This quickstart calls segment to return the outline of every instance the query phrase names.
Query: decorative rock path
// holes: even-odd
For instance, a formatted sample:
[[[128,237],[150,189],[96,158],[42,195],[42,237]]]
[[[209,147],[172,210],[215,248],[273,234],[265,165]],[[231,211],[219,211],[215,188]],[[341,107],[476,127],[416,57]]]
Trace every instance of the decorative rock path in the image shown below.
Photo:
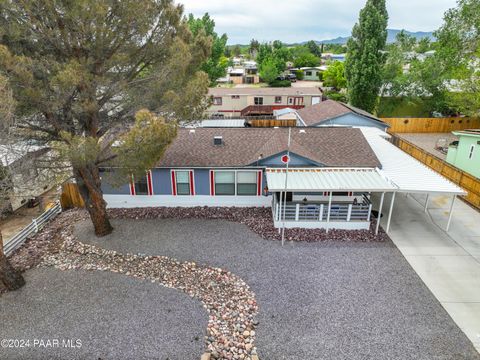
[[[254,344],[256,323],[255,319],[258,309],[254,294],[243,280],[230,272],[217,268],[199,266],[193,262],[181,262],[162,256],[143,256],[129,254],[125,255],[76,241],[72,233],[72,229],[69,227],[61,231],[65,241],[57,252],[45,256],[40,266],[51,266],[64,271],[69,270],[108,271],[160,284],[166,287],[180,290],[192,297],[199,299],[203,304],[209,315],[209,320],[205,338],[206,348],[210,359],[256,359],[256,348]]]

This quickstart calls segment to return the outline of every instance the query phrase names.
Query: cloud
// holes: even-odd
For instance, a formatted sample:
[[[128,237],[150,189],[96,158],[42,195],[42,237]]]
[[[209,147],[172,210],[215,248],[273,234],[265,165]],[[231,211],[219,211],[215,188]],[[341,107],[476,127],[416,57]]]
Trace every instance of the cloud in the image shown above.
[[[313,39],[320,40],[340,36],[348,36],[354,24],[358,18],[359,11],[366,4],[364,0],[256,0],[177,0],[185,5],[185,12],[200,16],[207,12],[215,19],[218,33],[227,33],[230,44],[240,43],[245,44],[253,38],[263,41],[269,41],[279,39],[285,42],[295,42]],[[389,0],[387,4],[390,18],[389,23],[389,28],[399,29],[403,28],[412,31],[431,31],[436,29],[441,25],[444,12],[448,9],[456,5],[456,0]]]

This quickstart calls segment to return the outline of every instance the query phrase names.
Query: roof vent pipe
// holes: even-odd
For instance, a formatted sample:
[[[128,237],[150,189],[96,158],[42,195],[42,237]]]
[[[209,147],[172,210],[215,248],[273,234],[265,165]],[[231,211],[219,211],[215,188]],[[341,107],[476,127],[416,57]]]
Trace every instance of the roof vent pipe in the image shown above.
[[[223,137],[221,136],[215,136],[213,142],[215,146],[218,146],[223,145]]]

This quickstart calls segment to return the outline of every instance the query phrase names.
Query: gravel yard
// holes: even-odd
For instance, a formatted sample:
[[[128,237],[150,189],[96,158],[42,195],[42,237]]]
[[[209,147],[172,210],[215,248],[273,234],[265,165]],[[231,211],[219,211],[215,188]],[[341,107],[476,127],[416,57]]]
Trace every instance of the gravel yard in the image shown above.
[[[480,359],[472,345],[417,276],[393,244],[383,235],[380,241],[359,241],[326,241],[323,235],[320,242],[289,242],[283,249],[278,241],[266,241],[259,236],[271,231],[268,227],[258,232],[258,224],[249,220],[244,224],[222,220],[153,218],[159,214],[130,211],[127,219],[122,218],[122,213],[115,213],[114,233],[102,239],[96,239],[88,219],[76,224],[74,232],[77,240],[94,247],[78,245],[77,253],[66,254],[74,269],[99,269],[107,263],[115,263],[114,270],[129,276],[105,272],[80,270],[60,271],[53,268],[35,268],[26,272],[27,286],[15,293],[4,294],[0,299],[0,338],[69,338],[82,340],[82,347],[75,349],[8,349],[7,358],[31,359],[56,358],[144,359],[149,358],[177,360],[199,359],[205,348],[204,335],[211,332],[209,315],[200,302],[179,292],[148,281],[132,278],[139,263],[148,276],[142,278],[163,280],[162,269],[172,259],[178,259],[178,267],[200,271],[200,280],[207,281],[216,266],[234,274],[222,272],[219,280],[232,278],[237,283],[245,281],[254,294],[253,310],[258,303],[258,314],[255,320],[255,345],[261,360],[358,359]],[[13,263],[22,268],[33,266],[46,254],[46,262],[62,261],[63,257],[55,227],[51,227],[14,257]],[[56,224],[57,228],[70,225],[69,214],[62,214]],[[201,293],[192,295],[189,288],[182,290],[206,303]],[[212,284],[207,287],[222,292],[225,287]],[[195,283],[181,276],[180,282]],[[34,262],[24,262],[24,258],[35,258]],[[97,248],[111,249],[112,253],[101,251]],[[207,300],[218,300],[207,293]],[[152,219],[134,219],[146,215]]]
[[[425,286],[391,242],[351,242],[289,243],[283,249],[279,243],[262,240],[244,225],[220,220],[185,220],[164,219],[160,220],[114,220],[115,232],[109,237],[99,240],[94,238],[89,222],[78,224],[76,233],[80,241],[97,245],[124,253],[160,254],[184,261],[192,260],[231,271],[247,282],[255,293],[259,308],[256,344],[260,360],[334,359],[480,359],[472,345]]]

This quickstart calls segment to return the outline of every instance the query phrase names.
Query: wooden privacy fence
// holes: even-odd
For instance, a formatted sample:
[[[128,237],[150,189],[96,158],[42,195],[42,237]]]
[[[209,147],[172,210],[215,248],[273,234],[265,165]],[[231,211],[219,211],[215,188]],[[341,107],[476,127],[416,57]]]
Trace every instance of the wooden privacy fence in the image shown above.
[[[453,117],[451,118],[382,118],[382,120],[391,126],[389,130],[390,133],[448,133],[454,131],[469,129],[480,128],[480,118]]]
[[[393,135],[392,138],[392,142],[398,147],[427,166],[439,173],[468,192],[467,196],[463,197],[467,202],[478,209],[480,209],[480,179],[473,176],[463,171],[441,159],[433,155],[413,144],[397,136]]]
[[[86,207],[85,206],[84,202],[79,192],[77,184],[73,183],[65,183],[62,187],[62,193],[60,201],[63,209],[80,208]]]
[[[256,119],[252,120],[248,120],[247,123],[251,125],[251,126],[255,128],[266,127],[296,127],[297,121],[298,120],[284,120],[270,119],[266,120],[260,119]]]

